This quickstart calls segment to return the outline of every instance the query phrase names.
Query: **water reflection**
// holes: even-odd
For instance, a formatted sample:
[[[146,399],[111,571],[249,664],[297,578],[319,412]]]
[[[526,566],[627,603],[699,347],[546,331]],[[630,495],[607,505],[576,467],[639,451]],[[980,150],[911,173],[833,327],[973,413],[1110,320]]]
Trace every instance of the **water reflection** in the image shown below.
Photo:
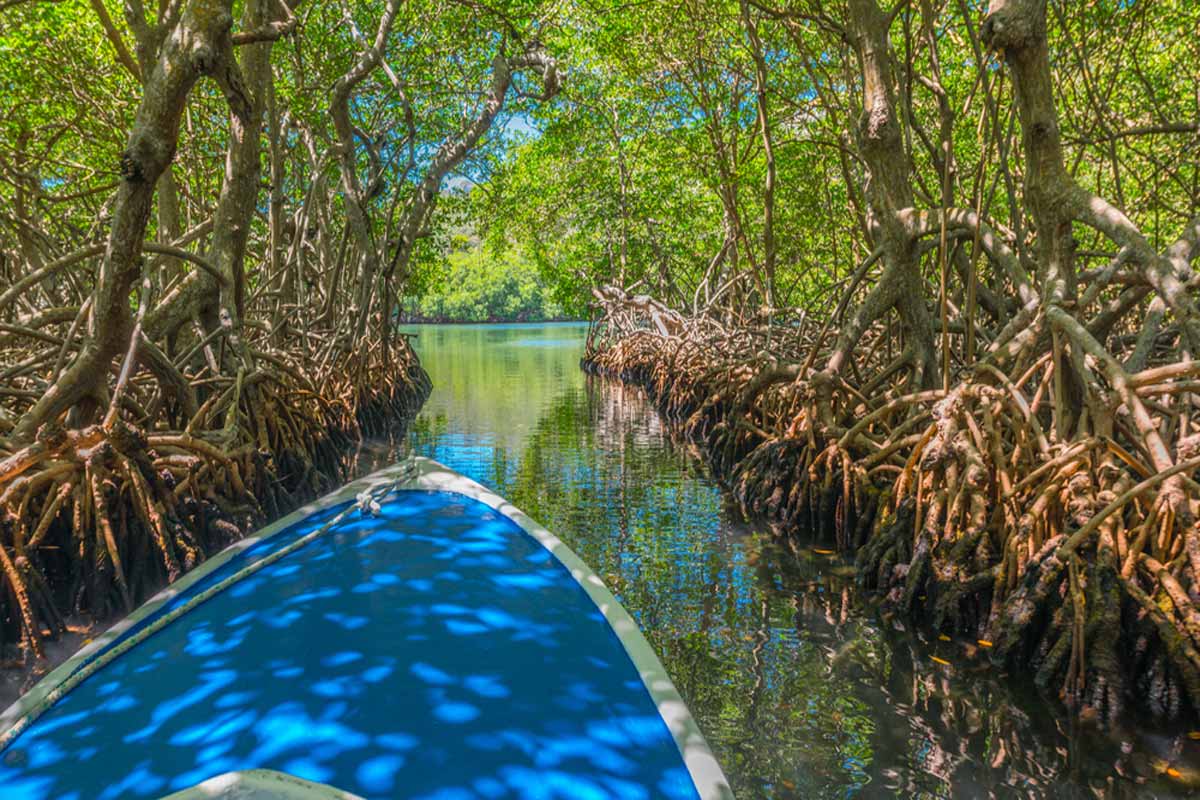
[[[495,489],[558,534],[599,572],[646,632],[707,736],[740,798],[859,797],[1186,797],[1200,745],[1180,730],[1161,736],[1129,730],[1110,736],[1066,726],[1044,700],[1015,688],[986,667],[973,642],[921,642],[860,604],[853,592],[852,568],[810,549],[793,549],[759,526],[745,524],[637,393],[605,382],[591,382],[577,368],[587,330],[581,326],[418,326],[415,344],[436,388],[410,435],[413,448]]]

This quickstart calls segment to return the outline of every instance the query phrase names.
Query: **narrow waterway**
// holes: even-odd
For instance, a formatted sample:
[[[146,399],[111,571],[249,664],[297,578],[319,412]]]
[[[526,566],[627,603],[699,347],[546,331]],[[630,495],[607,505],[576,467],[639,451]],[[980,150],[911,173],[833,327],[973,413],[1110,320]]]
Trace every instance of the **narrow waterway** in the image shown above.
[[[696,459],[672,437],[638,392],[585,376],[578,368],[587,328],[577,324],[494,326],[413,326],[417,348],[435,388],[410,434],[411,447],[497,490],[561,537],[595,568],[643,628],[696,717],[741,799],[847,797],[1175,797],[1200,780],[1192,767],[1200,744],[1179,730],[1169,734],[1128,731],[1106,734],[1068,726],[1044,699],[1016,690],[989,668],[973,642],[922,641],[863,605],[853,591],[853,568],[818,550],[788,545],[764,526],[743,522]]]

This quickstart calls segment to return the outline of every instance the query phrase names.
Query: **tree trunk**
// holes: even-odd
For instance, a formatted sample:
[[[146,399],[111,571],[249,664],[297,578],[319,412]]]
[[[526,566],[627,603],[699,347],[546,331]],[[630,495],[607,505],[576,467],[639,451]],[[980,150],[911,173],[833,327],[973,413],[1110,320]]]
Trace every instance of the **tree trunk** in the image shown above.
[[[850,33],[858,53],[863,79],[863,110],[857,129],[858,147],[867,167],[868,226],[885,265],[883,276],[854,316],[852,324],[842,329],[826,370],[836,373],[846,364],[863,333],[889,309],[897,309],[911,354],[916,388],[932,387],[938,380],[939,372],[933,336],[932,318],[927,307],[916,242],[905,223],[906,213],[912,206],[911,165],[905,153],[892,83],[892,69],[888,37],[889,18],[873,0],[850,0]]]
[[[219,66],[221,54],[229,48],[232,0],[191,0],[165,41],[147,81],[127,144],[119,163],[121,179],[113,209],[110,235],[93,294],[92,328],[76,359],[18,423],[12,436],[16,442],[30,441],[41,424],[54,418],[85,397],[102,392],[114,358],[126,348],[131,325],[130,291],[141,275],[141,251],[158,180],[174,156],[179,126],[189,93],[198,80]]]

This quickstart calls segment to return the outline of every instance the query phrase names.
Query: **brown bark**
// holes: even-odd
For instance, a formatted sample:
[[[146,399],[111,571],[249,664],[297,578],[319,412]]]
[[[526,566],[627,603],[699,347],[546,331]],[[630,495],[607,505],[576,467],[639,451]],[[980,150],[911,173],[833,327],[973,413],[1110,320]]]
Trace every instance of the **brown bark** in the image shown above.
[[[359,289],[357,305],[358,322],[355,327],[356,334],[361,335],[365,330],[371,288],[380,270],[380,250],[375,238],[374,227],[366,204],[367,200],[358,176],[354,127],[350,119],[349,100],[356,87],[363,82],[382,61],[388,37],[400,4],[397,0],[389,0],[381,18],[374,40],[359,56],[349,71],[338,80],[332,91],[330,110],[338,140],[337,154],[347,212],[347,224],[354,237],[361,262]]]
[[[774,308],[776,304],[776,266],[777,252],[774,229],[776,169],[773,138],[768,114],[767,93],[767,66],[758,30],[758,24],[751,13],[748,0],[739,0],[742,22],[751,45],[750,50],[755,66],[755,90],[759,129],[763,147],[765,174],[763,189],[763,267],[765,290],[764,301],[768,307]]]
[[[882,277],[842,331],[826,369],[834,374],[841,370],[866,329],[894,307],[904,326],[912,356],[915,381],[918,387],[929,387],[938,381],[938,368],[932,334],[932,318],[925,303],[925,286],[920,274],[917,244],[904,222],[914,201],[911,182],[912,166],[905,155],[893,84],[893,72],[888,35],[891,18],[872,0],[850,0],[849,33],[858,55],[863,78],[863,109],[856,131],[859,150],[868,169],[866,192],[869,208],[868,223],[875,245],[881,249],[885,268]]]

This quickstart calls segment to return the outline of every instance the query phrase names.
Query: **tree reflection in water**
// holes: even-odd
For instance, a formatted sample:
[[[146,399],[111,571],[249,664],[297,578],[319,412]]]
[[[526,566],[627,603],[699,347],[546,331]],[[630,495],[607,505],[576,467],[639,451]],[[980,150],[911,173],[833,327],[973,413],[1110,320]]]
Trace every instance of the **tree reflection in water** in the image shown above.
[[[1200,745],[1183,731],[1155,734],[1134,729],[1109,733],[1068,725],[1060,707],[991,669],[976,642],[926,640],[881,617],[855,593],[852,566],[773,535],[768,528],[742,520],[685,445],[676,442],[638,392],[583,376],[577,367],[587,329],[582,326],[433,326],[420,328],[416,347],[434,380],[434,393],[412,430],[412,447],[496,489],[560,536],[600,573],[645,631],[697,718],[740,797],[1186,797],[1189,784],[1200,784]]]

